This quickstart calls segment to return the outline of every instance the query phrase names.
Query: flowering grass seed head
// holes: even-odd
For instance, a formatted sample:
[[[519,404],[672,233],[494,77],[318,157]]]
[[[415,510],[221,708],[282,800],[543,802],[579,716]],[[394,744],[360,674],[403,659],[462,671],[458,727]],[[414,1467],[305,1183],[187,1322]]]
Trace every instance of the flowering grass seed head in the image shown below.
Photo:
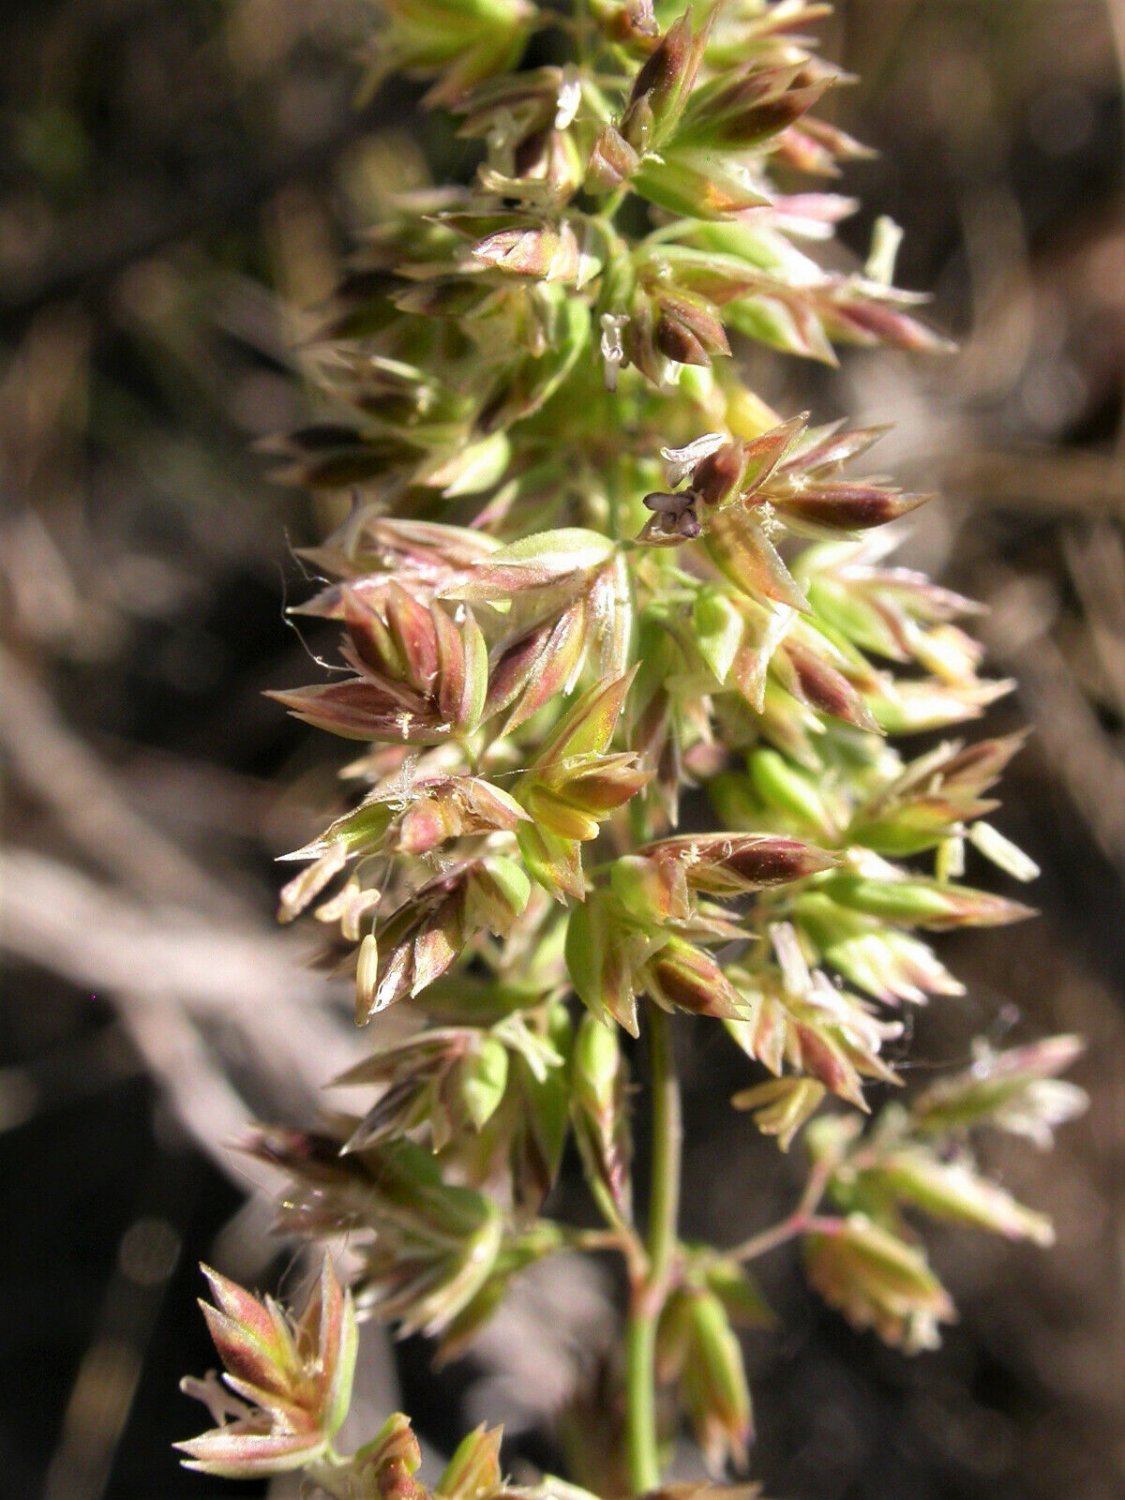
[[[282,891],[283,920],[311,905],[352,957],[358,1023],[398,1005],[407,1029],[338,1082],[377,1096],[316,1134],[260,1130],[249,1149],[289,1175],[281,1226],[310,1237],[349,1236],[359,1308],[460,1353],[498,1307],[513,1275],[565,1244],[589,1241],[543,1213],[571,1134],[604,1229],[593,1240],[624,1254],[630,1282],[627,1457],[632,1491],[696,1500],[701,1486],[660,1486],[652,1379],[670,1384],[713,1472],[744,1464],[752,1434],[751,1401],[732,1320],[762,1311],[741,1261],[787,1238],[802,1238],[809,1281],[849,1321],[909,1350],[932,1347],[954,1306],[928,1263],[914,1220],[928,1216],[1046,1245],[1051,1226],[985,1175],[972,1153],[971,1130],[988,1124],[1044,1143],[1084,1102],[1060,1074],[1078,1051],[1070,1037],[978,1056],[971,1069],[880,1109],[874,1086],[900,1088],[901,1008],[961,993],[928,934],[1025,918],[1017,901],[959,882],[966,844],[1019,880],[1034,867],[991,823],[994,786],[1020,737],[902,749],[902,737],[968,724],[1011,685],[982,676],[972,602],[886,559],[894,543],[880,530],[929,498],[855,471],[884,431],[774,412],[744,381],[746,342],[832,364],[842,343],[936,352],[948,346],[891,280],[897,231],[883,223],[862,272],[820,251],[855,203],[793,177],[834,174],[863,148],[814,110],[841,76],[814,56],[802,31],[827,8],[797,0],[676,6],[642,0],[545,7],[528,0],[381,0],[372,86],[394,73],[425,82],[424,107],[449,110],[479,156],[471,182],[380,193],[383,216],[362,245],[308,361],[324,410],[280,445],[287,480],[350,499],[348,516],[308,558],[326,583],[302,610],[340,625],[339,676],[272,695],[300,719],[366,746],[346,773],[362,785],[357,803],[293,856],[306,866]],[[400,1415],[349,1459],[333,1451],[354,1359],[353,1308],[327,1263],[319,1288],[298,1320],[215,1276],[208,1318],[228,1372],[217,1429],[184,1447],[195,1464],[217,1474],[266,1474],[300,1466],[327,1493],[425,1500],[416,1439]],[[675,1090],[665,1011],[721,1023],[752,1071],[732,1102],[784,1150],[806,1143],[814,1171],[802,1208],[765,1236],[723,1256],[680,1243],[675,1218]],[[545,1500],[547,1490],[504,1483],[496,1433],[479,1429],[460,1446],[435,1493],[447,1500]],[[648,1232],[634,1218],[632,1126],[636,1064],[619,1032],[649,1042],[655,1152]],[[699,830],[700,797],[707,793],[719,826]],[[554,1500],[593,1497],[552,1480]]]

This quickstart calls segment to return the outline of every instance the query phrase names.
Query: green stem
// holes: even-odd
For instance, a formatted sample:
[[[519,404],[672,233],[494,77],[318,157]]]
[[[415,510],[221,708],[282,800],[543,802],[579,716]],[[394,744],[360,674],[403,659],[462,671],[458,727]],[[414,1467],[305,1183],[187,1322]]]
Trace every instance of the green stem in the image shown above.
[[[626,1340],[626,1441],[629,1481],[634,1494],[658,1488],[660,1473],[656,1411],[655,1348],[657,1323],[667,1297],[677,1243],[677,1229],[681,1168],[682,1127],[679,1083],[675,1070],[668,1017],[655,1006],[649,1005],[649,1029],[652,1090],[652,1171],[646,1275],[633,1284]]]
[[[637,1269],[644,1266],[646,1259],[644,1249],[635,1230],[623,1217],[607,1188],[594,1171],[587,1170],[585,1175],[588,1187],[596,1205],[608,1227],[607,1233],[613,1237],[626,1260],[630,1274],[638,1274]]]
[[[650,1052],[653,1098],[652,1184],[651,1189],[649,1242],[650,1265],[649,1283],[663,1298],[676,1246],[681,1172],[682,1128],[680,1090],[672,1047],[670,1019],[653,1004],[650,1008]]]
[[[612,227],[614,217],[630,192],[628,186],[622,186],[609,195],[601,209],[600,216]]]
[[[576,60],[581,68],[586,65],[588,53],[589,15],[588,0],[576,0],[575,9],[575,24]]]
[[[628,1474],[631,1491],[637,1495],[658,1488],[660,1479],[656,1417],[654,1372],[656,1320],[633,1312],[628,1321],[626,1337],[626,1435]]]

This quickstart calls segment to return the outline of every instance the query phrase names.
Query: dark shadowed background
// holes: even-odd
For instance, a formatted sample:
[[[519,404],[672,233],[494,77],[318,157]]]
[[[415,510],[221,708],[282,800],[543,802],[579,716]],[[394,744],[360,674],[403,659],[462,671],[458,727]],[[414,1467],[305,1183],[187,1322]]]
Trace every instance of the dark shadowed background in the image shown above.
[[[337,991],[304,966],[308,938],[274,927],[275,857],[317,831],[333,807],[338,751],[260,696],[308,678],[307,648],[282,613],[305,586],[292,552],[328,522],[302,495],[273,486],[255,441],[298,422],[307,408],[293,349],[374,197],[388,123],[415,137],[410,89],[354,109],[355,52],[371,16],[360,0],[9,0],[0,13],[0,580],[5,778],[0,1035],[0,1495],[58,1500],[138,1500],[237,1493],[236,1487],[180,1472],[168,1445],[201,1425],[177,1378],[214,1362],[195,1306],[200,1257],[257,1285],[299,1276],[291,1248],[266,1240],[269,1183],[228,1148],[247,1118],[311,1120],[319,1086],[359,1049]],[[876,212],[905,226],[899,281],[934,291],[936,320],[962,340],[956,359],[855,352],[835,372],[755,354],[762,391],[780,409],[897,423],[880,460],[911,488],[942,488],[905,543],[906,555],[992,606],[984,625],[994,667],[1020,684],[988,721],[996,733],[1030,722],[1035,734],[1008,779],[1002,825],[1042,866],[1038,921],[946,947],[970,994],[919,1016],[912,1054],[923,1068],[963,1065],[976,1032],[1002,1043],[1075,1029],[1091,1044],[1078,1073],[1093,1105],[1048,1158],[1023,1148],[993,1158],[1014,1191],[1056,1216],[1060,1244],[1049,1254],[949,1232],[935,1257],[963,1312],[941,1351],[908,1361],[850,1330],[809,1296],[784,1250],[763,1271],[784,1331],[755,1334],[748,1349],[761,1433],[753,1470],[776,1500],[1114,1500],[1125,1494],[1125,766],[1122,751],[1125,704],[1125,232],[1121,90],[1125,21],[1121,0],[841,0],[823,50],[860,77],[828,110],[882,154],[849,169],[843,186],[866,202],[842,238],[862,259]],[[400,1399],[437,1450],[487,1412],[511,1420],[510,1456],[558,1462],[542,1423],[604,1338],[606,1287],[573,1269],[521,1296],[474,1358],[426,1385],[424,1347],[369,1341],[358,1404],[370,1428]],[[743,1077],[733,1053],[683,1040],[691,1143],[686,1233],[729,1244],[786,1210],[793,1187],[724,1102]]]

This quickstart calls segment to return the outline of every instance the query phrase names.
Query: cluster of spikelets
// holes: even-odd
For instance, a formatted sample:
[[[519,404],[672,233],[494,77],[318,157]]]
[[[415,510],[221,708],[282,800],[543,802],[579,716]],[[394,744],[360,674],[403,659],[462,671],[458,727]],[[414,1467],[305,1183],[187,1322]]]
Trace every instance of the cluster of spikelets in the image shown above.
[[[343,664],[328,682],[277,695],[299,718],[365,745],[348,771],[363,797],[295,858],[305,865],[282,894],[285,920],[312,906],[336,958],[354,970],[358,1022],[408,1000],[415,1025],[338,1082],[377,1089],[373,1107],[316,1135],[263,1130],[252,1149],[292,1174],[282,1227],[313,1237],[349,1234],[359,1306],[458,1353],[497,1306],[513,1273],[583,1236],[541,1214],[572,1132],[607,1235],[643,1277],[631,1192],[629,1049],[648,1005],[715,1019],[748,1057],[748,1086],[734,1101],[785,1149],[806,1126],[811,1186],[782,1234],[802,1238],[811,1283],[852,1321],[910,1349],[930,1345],[953,1310],[914,1226],[917,1212],[1046,1244],[1051,1227],[979,1171],[969,1131],[985,1124],[1047,1140],[1082,1097],[1057,1077],[1077,1052],[1068,1037],[994,1056],[903,1104],[887,1104],[864,1129],[865,1083],[899,1083],[887,1046],[903,1035],[902,1009],[961,990],[921,933],[1010,922],[1026,909],[961,882],[967,844],[1018,880],[1035,868],[990,825],[991,791],[1019,739],[936,742],[933,733],[974,719],[1008,684],[981,679],[970,601],[886,560],[890,544],[871,532],[922,502],[855,469],[881,433],[779,417],[741,383],[738,339],[829,362],[838,342],[940,348],[890,281],[894,233],[881,231],[863,275],[824,269],[813,253],[853,205],[833,193],[791,189],[861,149],[809,110],[840,78],[793,32],[825,9],[791,0],[676,5],[590,0],[568,12],[519,0],[381,0],[377,74],[419,77],[480,153],[472,184],[401,194],[358,254],[316,356],[324,418],[287,440],[289,478],[354,497],[349,519],[308,557],[327,582],[304,611],[341,622]],[[351,1336],[323,1333],[347,1318],[330,1273],[298,1325],[217,1279],[212,1325],[243,1406],[188,1452],[214,1473],[261,1473],[302,1464],[329,1493],[370,1496],[419,1492],[413,1439],[398,1419],[348,1461],[330,1449]],[[658,1369],[690,1417],[712,1469],[744,1458],[753,1423],[734,1323],[763,1321],[745,1254],[678,1246],[658,1323]],[[437,1490],[451,1500],[505,1491],[491,1435],[474,1435]],[[929,733],[920,751],[890,742]]]
[[[185,1390],[209,1406],[220,1425],[212,1432],[180,1446],[189,1456],[185,1466],[225,1477],[254,1478],[301,1468],[320,1494],[351,1500],[568,1500],[598,1500],[589,1491],[553,1477],[534,1487],[507,1481],[500,1466],[501,1429],[478,1428],[461,1442],[432,1490],[419,1479],[423,1453],[406,1415],[393,1413],[369,1442],[345,1460],[333,1450],[332,1440],[346,1414],[356,1360],[355,1310],[327,1261],[299,1319],[290,1318],[272,1298],[259,1301],[214,1271],[206,1271],[216,1305],[203,1304],[208,1324],[228,1370],[224,1380],[184,1381]],[[669,1500],[695,1500],[705,1494],[712,1500],[757,1500],[757,1487],[672,1484],[660,1491]]]

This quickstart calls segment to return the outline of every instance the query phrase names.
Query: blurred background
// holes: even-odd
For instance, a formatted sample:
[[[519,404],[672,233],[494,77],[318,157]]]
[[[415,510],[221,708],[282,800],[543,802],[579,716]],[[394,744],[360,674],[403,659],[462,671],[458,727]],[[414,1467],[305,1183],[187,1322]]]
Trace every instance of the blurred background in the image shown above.
[[[8,0],[0,22],[4,157],[0,170],[0,745],[5,775],[0,1044],[0,1494],[49,1500],[115,1500],[254,1492],[180,1472],[168,1445],[202,1425],[176,1381],[215,1362],[195,1305],[200,1257],[259,1286],[299,1276],[292,1249],[266,1239],[272,1183],[229,1148],[248,1118],[310,1122],[321,1085],[361,1048],[335,989],[307,967],[308,939],[273,925],[278,856],[321,828],[347,748],[294,724],[261,691],[309,679],[307,649],[283,613],[307,588],[292,552],[322,528],[311,501],[271,484],[255,441],[300,422],[306,402],[291,350],[307,310],[325,296],[377,190],[380,126],[409,108],[412,92],[354,109],[355,56],[370,19],[359,0]],[[924,1067],[963,1066],[974,1033],[1000,1044],[1075,1029],[1091,1043],[1078,1074],[1093,1104],[1047,1159],[1026,1148],[993,1157],[1013,1191],[1056,1216],[1060,1244],[1050,1254],[951,1232],[934,1252],[963,1314],[941,1351],[908,1361],[853,1332],[809,1297],[786,1251],[763,1264],[784,1332],[756,1334],[747,1345],[761,1431],[753,1470],[775,1500],[1118,1500],[1125,1491],[1125,773],[1122,750],[1125,703],[1125,237],[1122,92],[1125,10],[1119,0],[840,0],[822,49],[861,80],[832,99],[831,114],[881,153],[848,169],[843,187],[865,202],[841,237],[862,261],[877,212],[905,226],[899,282],[935,291],[935,320],[962,342],[952,360],[855,352],[834,372],[764,356],[755,366],[764,394],[784,409],[898,424],[879,460],[910,488],[942,488],[947,500],[922,512],[903,554],[991,606],[983,625],[995,670],[1020,680],[988,729],[1035,729],[1007,782],[1002,827],[1040,862],[1039,921],[944,948],[970,993],[919,1017],[914,1052]],[[527,1289],[474,1356],[428,1386],[425,1348],[368,1340],[359,1407],[369,1427],[401,1400],[437,1450],[486,1413],[512,1423],[511,1460],[548,1459],[543,1412],[597,1363],[607,1291],[597,1276],[564,1266],[561,1279]],[[741,1069],[721,1045],[687,1050],[690,1236],[731,1243],[788,1208],[793,1188],[742,1124],[713,1155]]]

